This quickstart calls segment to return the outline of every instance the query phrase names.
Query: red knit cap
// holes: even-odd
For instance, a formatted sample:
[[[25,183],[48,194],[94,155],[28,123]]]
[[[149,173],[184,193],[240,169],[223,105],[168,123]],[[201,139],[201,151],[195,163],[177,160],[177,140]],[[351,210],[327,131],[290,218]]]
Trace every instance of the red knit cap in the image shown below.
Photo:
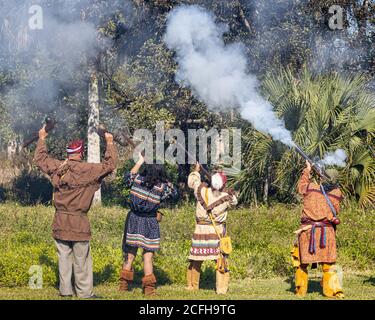
[[[84,144],[83,140],[75,140],[69,144],[66,150],[68,154],[68,155],[77,154],[81,153],[82,154],[84,150]]]
[[[227,176],[222,172],[220,172],[221,178],[222,176],[223,184],[224,185],[226,185],[227,181]]]
[[[226,175],[222,172],[218,172],[214,174],[211,179],[211,186],[216,190],[221,190],[225,185],[227,181],[227,179]]]

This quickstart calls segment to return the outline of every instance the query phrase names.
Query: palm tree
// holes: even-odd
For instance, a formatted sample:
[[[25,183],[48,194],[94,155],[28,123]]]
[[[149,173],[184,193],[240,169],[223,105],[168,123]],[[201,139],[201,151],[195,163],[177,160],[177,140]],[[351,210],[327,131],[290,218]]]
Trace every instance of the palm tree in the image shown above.
[[[310,155],[322,158],[326,152],[341,148],[345,150],[348,156],[347,164],[340,172],[339,181],[347,197],[356,199],[362,207],[374,206],[375,200],[375,172],[374,145],[375,123],[375,96],[371,91],[366,89],[367,79],[362,75],[341,75],[334,73],[323,75],[313,75],[306,68],[296,77],[291,70],[287,69],[275,74],[268,74],[263,81],[263,94],[274,106],[275,111],[279,117],[284,119],[287,127],[293,134],[294,141],[304,149]],[[243,136],[245,148],[243,158],[244,164],[244,170],[233,180],[233,184],[241,189],[240,198],[245,202],[262,200],[267,201],[269,195],[275,194],[278,200],[290,201],[295,199],[295,190],[300,172],[304,165],[301,157],[292,150],[267,136],[248,127]]]

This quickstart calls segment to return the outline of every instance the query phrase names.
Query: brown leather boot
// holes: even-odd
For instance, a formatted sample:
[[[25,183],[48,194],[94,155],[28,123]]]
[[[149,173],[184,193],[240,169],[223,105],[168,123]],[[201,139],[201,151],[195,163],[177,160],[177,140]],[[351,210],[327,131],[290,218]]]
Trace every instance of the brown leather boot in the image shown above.
[[[187,270],[187,290],[199,290],[200,274],[201,270],[201,266],[202,262],[200,261],[191,261],[191,262]]]
[[[124,268],[123,268],[120,273],[120,277],[119,281],[120,283],[119,287],[119,291],[129,291],[131,290],[131,286],[133,282],[134,276],[134,270],[128,270]]]
[[[217,270],[216,271],[216,293],[219,294],[226,294],[228,290],[230,277],[230,273],[228,272],[223,273]]]
[[[187,276],[187,285],[186,290],[193,290],[192,279],[192,271],[189,267],[187,270],[186,278]]]
[[[152,272],[152,274],[144,276],[142,279],[142,283],[143,293],[147,296],[152,296],[156,294],[156,279],[154,274]]]

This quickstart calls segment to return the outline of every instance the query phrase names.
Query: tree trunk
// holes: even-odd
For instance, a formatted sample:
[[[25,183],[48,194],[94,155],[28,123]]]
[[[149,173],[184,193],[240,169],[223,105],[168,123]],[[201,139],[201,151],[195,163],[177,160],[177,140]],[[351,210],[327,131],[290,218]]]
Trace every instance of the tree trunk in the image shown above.
[[[7,149],[7,159],[10,160],[14,160],[14,159],[16,156],[18,149],[18,144],[16,139],[12,139],[12,140],[8,142]]]
[[[231,109],[230,112],[230,120],[232,124],[234,121],[235,116],[234,109]]]
[[[239,10],[239,14],[241,21],[248,31],[250,33],[252,33],[251,25],[250,24],[244,13],[244,12],[241,6],[241,3],[238,1],[237,5]]]
[[[98,124],[99,126],[99,93],[97,73],[96,68],[92,67],[90,70],[90,79],[88,93],[88,111],[89,115],[88,122],[88,163],[100,163],[100,138],[95,129]],[[101,205],[101,188],[95,193],[93,201],[93,205]]]
[[[266,178],[265,179],[264,184],[263,201],[266,205],[268,203],[269,185],[270,180],[270,176],[271,166],[267,166]]]

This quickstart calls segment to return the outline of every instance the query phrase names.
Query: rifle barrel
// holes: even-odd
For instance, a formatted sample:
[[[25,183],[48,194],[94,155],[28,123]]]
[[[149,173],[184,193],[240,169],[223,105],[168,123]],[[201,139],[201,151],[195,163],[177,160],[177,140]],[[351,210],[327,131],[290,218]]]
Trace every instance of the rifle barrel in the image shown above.
[[[294,148],[303,158],[309,162],[316,173],[321,177],[325,179],[329,180],[330,178],[321,167],[320,167],[304,152],[301,148],[296,145],[295,144]]]
[[[55,126],[56,122],[55,119],[54,119],[50,117],[46,117],[45,120],[45,130],[47,133],[53,130]],[[39,133],[35,133],[32,138],[31,138],[28,140],[23,144],[23,148],[25,148],[31,144],[39,139]]]
[[[192,159],[194,159],[194,158],[190,152],[183,146],[178,142],[176,141],[173,142],[181,148],[182,148],[187,155]],[[202,171],[210,181],[211,179],[211,174],[201,165],[200,167]]]
[[[112,134],[113,136],[114,141],[118,143],[120,145],[124,147],[126,147],[126,143],[123,142],[120,138],[120,137],[107,130],[103,125],[99,125],[96,129],[96,130],[99,135],[100,136],[104,138],[104,136],[106,132]],[[124,133],[123,138],[124,136],[125,141],[134,148],[136,148],[136,146],[134,142]]]
[[[34,134],[34,136],[25,142],[24,141],[23,148],[29,147],[28,146],[39,139],[39,135],[38,134]]]
[[[301,148],[296,145],[294,147],[297,152],[306,160],[310,162],[312,165],[313,163],[313,162],[310,158]]]

